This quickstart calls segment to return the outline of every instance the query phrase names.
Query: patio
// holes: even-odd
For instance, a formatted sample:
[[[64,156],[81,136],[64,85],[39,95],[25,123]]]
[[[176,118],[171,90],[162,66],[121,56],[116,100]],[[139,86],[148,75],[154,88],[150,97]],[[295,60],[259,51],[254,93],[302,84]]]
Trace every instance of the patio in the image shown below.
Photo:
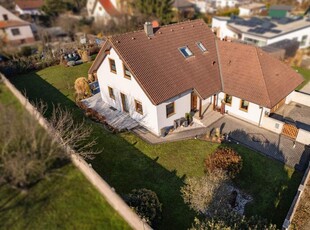
[[[274,113],[270,115],[270,117],[281,121],[295,124],[298,128],[303,129],[307,131],[310,131],[310,107],[308,107],[304,105],[298,104],[294,102],[292,102],[284,105]]]
[[[83,100],[82,101],[87,107],[95,110],[104,116],[105,116],[106,120],[105,120],[109,125],[118,130],[130,130],[138,126],[139,124],[138,122],[133,119],[127,114],[117,110],[104,102],[102,100],[100,93],[98,93],[91,97]]]

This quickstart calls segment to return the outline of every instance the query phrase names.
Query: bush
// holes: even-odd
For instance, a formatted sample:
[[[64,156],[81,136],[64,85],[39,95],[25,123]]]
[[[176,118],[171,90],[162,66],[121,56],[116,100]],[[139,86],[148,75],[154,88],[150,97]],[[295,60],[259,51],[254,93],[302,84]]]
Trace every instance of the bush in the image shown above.
[[[240,155],[234,150],[232,148],[224,147],[225,148],[220,148],[218,149],[211,155],[205,160],[206,168],[207,172],[211,173],[212,172],[217,169],[220,169],[226,171],[229,177],[233,178],[241,171],[242,167],[242,159]]]
[[[141,218],[147,220],[145,221],[153,227],[157,226],[161,218],[162,208],[162,204],[160,203],[156,193],[150,190],[144,188],[142,189],[135,189],[124,199],[127,203]]]

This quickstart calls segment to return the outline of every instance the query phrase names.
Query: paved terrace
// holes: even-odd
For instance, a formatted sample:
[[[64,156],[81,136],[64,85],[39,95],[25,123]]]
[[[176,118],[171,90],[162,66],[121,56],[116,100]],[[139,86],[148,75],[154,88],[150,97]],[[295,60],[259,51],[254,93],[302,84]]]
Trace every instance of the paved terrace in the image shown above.
[[[273,114],[270,116],[273,118],[281,121],[294,122],[298,128],[305,129],[303,130],[310,131],[310,107],[308,107],[304,105],[298,104],[294,102],[290,102],[292,103],[286,104],[284,105]]]
[[[242,144],[250,148],[260,152],[268,156],[278,160],[286,164],[299,170],[305,170],[308,164],[310,157],[310,148],[291,139],[281,135],[279,135],[264,129],[230,116],[226,115],[207,128],[211,129],[220,128],[221,132],[229,134],[229,137],[237,142]]]

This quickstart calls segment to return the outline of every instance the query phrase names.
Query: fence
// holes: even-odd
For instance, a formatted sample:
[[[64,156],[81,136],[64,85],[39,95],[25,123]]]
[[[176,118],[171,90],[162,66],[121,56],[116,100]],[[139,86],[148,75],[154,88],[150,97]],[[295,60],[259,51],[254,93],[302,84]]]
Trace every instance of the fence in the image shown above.
[[[98,190],[104,197],[107,201],[127,222],[133,229],[142,230],[150,230],[151,228],[148,224],[141,220],[139,216],[134,212],[130,208],[115,191],[115,190],[110,187],[107,182],[102,179],[100,175],[85,162],[84,159],[75,154],[73,150],[68,147],[67,150],[71,154],[71,158],[73,163],[86,177]],[[6,86],[14,95],[31,115],[38,121],[40,125],[50,133],[51,129],[46,120],[28,100],[28,99],[21,94],[9,81],[5,76],[0,73],[0,78]]]

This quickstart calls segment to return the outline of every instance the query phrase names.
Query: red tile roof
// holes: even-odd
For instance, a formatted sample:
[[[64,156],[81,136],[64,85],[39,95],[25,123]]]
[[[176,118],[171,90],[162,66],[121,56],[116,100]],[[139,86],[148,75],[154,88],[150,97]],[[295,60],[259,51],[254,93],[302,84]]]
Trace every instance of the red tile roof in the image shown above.
[[[30,25],[30,23],[23,21],[17,21],[11,20],[9,21],[0,21],[0,29],[5,28],[12,27],[16,27],[21,26]]]
[[[36,9],[40,8],[44,5],[44,1],[42,0],[15,0],[16,5],[17,5],[22,9],[24,10],[29,9]]]
[[[94,4],[93,5],[92,14],[93,14],[97,4],[97,2],[99,2],[106,12],[112,17],[116,17],[121,16],[121,14],[114,6],[110,0],[96,0]]]
[[[271,108],[290,93],[303,81],[302,77],[288,66],[265,53],[261,49],[251,46],[240,44],[218,41],[216,42],[213,34],[206,24],[201,20],[194,20],[156,28],[154,32],[154,36],[148,37],[143,30],[109,37],[105,43],[88,73],[96,72],[106,55],[104,51],[113,47],[130,70],[141,87],[154,104],[159,104],[189,90],[194,90],[204,99],[216,93],[221,91],[266,107]],[[194,56],[185,59],[178,48],[186,45],[193,52]],[[207,48],[208,52],[203,53],[197,46],[196,42],[201,42]]]
[[[298,74],[289,66],[278,60],[256,47],[248,45],[218,41],[218,45],[222,78],[223,80],[223,92],[271,109],[274,106],[284,98],[300,84],[303,82],[303,78]]]

